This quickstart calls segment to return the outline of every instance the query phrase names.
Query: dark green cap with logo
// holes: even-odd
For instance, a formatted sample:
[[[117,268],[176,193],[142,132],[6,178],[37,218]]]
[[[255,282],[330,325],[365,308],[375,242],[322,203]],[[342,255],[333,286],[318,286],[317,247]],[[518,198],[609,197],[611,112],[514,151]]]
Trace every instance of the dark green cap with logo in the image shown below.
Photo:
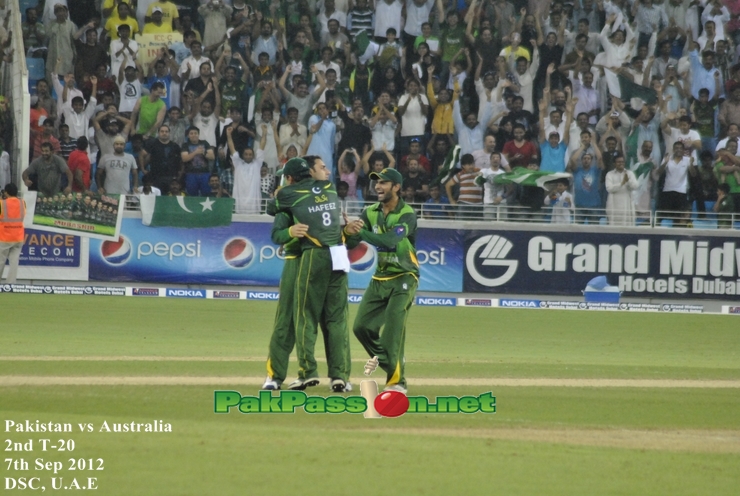
[[[401,174],[395,169],[391,168],[385,168],[378,173],[374,172],[369,174],[370,179],[377,180],[382,180],[391,181],[392,183],[401,184],[403,183],[403,178]]]
[[[309,165],[305,159],[298,157],[296,157],[289,160],[282,169],[276,172],[276,175],[297,176],[301,176],[304,172],[308,172],[310,169]]]

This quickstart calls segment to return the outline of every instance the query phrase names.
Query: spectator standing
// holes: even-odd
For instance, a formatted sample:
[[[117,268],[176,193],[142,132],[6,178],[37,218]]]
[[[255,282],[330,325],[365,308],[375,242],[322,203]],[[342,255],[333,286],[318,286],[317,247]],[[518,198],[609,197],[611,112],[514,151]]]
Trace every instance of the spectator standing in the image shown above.
[[[74,36],[77,30],[75,26],[68,18],[68,11],[66,5],[58,3],[54,7],[54,11],[55,20],[46,26],[47,44],[48,48],[47,57],[47,61],[57,61],[55,68],[53,63],[47,63],[46,68],[47,80],[51,80],[53,71],[59,74],[68,74],[74,72],[75,44],[75,40]]]
[[[9,183],[3,186],[3,194],[0,200],[0,281],[7,259],[9,263],[9,268],[5,280],[5,284],[14,284],[16,281],[20,255],[25,239],[25,232],[23,222],[26,210],[25,201],[17,197],[18,193],[17,186],[13,183]]]
[[[92,96],[86,106],[84,99],[80,96],[75,96],[71,101],[71,105],[63,105],[62,112],[66,123],[69,127],[69,132],[71,137],[76,138],[83,136],[87,136],[87,131],[89,126],[89,122],[93,115],[97,102],[96,97]],[[96,94],[97,78],[92,75],[91,80],[93,84],[93,89],[92,94]]]
[[[632,196],[632,192],[638,189],[639,185],[633,172],[625,169],[625,157],[621,155],[615,158],[615,169],[607,173],[605,181],[606,185],[606,190],[608,194],[606,206],[607,217],[610,225],[615,226],[634,226],[635,222],[635,208]]]
[[[478,121],[477,113],[468,111],[463,119],[461,112],[459,100],[455,100],[453,104],[453,115],[457,137],[461,150],[461,154],[471,154],[475,151],[484,148],[484,136],[489,122],[492,116],[493,111],[492,104],[485,102],[481,102],[485,107],[482,119]]]
[[[571,194],[567,191],[568,185],[568,179],[556,181],[555,188],[551,193],[545,196],[544,205],[552,207],[551,218],[551,223],[558,224],[571,224],[573,220],[572,218],[573,198]]]
[[[198,12],[204,21],[203,42],[204,46],[210,46],[223,41],[223,36],[227,29],[233,10],[231,6],[226,4],[223,0],[211,1],[199,7]],[[271,59],[271,63],[274,63],[274,59]]]
[[[406,85],[407,91],[398,101],[398,113],[401,117],[401,153],[405,153],[408,148],[412,138],[424,139],[424,129],[426,125],[426,116],[429,109],[429,101],[427,97],[419,93],[419,83],[415,80],[409,80]]]
[[[310,117],[308,124],[310,134],[307,155],[317,155],[323,160],[325,164],[333,164],[336,126],[329,117],[329,111],[326,103],[321,102],[317,106],[317,114]]]
[[[163,124],[167,110],[165,102],[160,98],[165,89],[164,84],[160,82],[155,82],[152,86],[149,95],[141,97],[137,102],[132,112],[131,121],[136,124],[136,133],[143,134],[146,138],[154,136],[159,126]]]
[[[131,183],[131,178],[133,175],[133,189],[135,192],[138,186],[137,164],[132,155],[124,152],[126,141],[122,136],[117,136],[113,141],[114,153],[111,155],[106,155],[102,157],[98,165],[96,175],[96,182],[98,186],[98,192],[101,194],[117,194],[124,195],[132,192]]]
[[[72,191],[82,193],[90,190],[91,174],[91,165],[87,150],[88,146],[88,141],[86,137],[81,137],[75,141],[76,148],[71,152],[67,161],[68,166],[73,176]]]
[[[537,149],[531,141],[525,139],[525,129],[522,124],[518,123],[513,126],[513,133],[514,139],[508,142],[504,145],[503,152],[511,168],[520,167],[528,167],[532,160],[537,161],[538,157]]]
[[[83,81],[85,75],[91,75],[96,73],[98,66],[102,64],[106,65],[106,71],[109,56],[107,51],[102,45],[98,43],[98,36],[97,29],[92,21],[77,31],[74,36],[76,53],[75,76],[77,80]],[[85,41],[80,41],[84,33]]]
[[[181,149],[179,145],[171,141],[170,136],[170,128],[166,125],[161,125],[158,131],[158,137],[149,140],[145,142],[141,155],[141,164],[146,167],[148,165],[150,170],[145,174],[152,177],[152,185],[161,190],[163,195],[168,194],[172,179],[176,177],[180,171],[181,157]]]
[[[234,167],[234,180],[233,197],[236,203],[236,212],[243,214],[256,214],[260,213],[261,193],[261,178],[260,173],[263,160],[263,150],[265,145],[267,133],[267,125],[263,124],[264,128],[262,134],[263,138],[256,153],[250,148],[246,148],[240,153],[236,150],[232,136],[234,128],[230,127],[226,129],[228,145]]]
[[[286,101],[287,108],[294,108],[298,111],[298,115],[297,119],[300,124],[307,125],[311,114],[311,110],[316,102],[323,93],[326,86],[324,76],[318,70],[316,66],[311,66],[311,71],[316,77],[318,84],[314,91],[310,95],[308,89],[308,83],[305,81],[300,81],[293,89],[292,93],[287,89],[285,85],[288,75],[291,71],[291,67],[289,64],[278,82],[278,86],[282,94]]]
[[[46,31],[43,23],[38,22],[38,12],[36,8],[28,8],[26,11],[26,18],[22,25],[22,31],[24,44],[24,48],[27,53],[29,49],[45,47],[44,43],[46,36]]]
[[[375,8],[375,22],[374,33],[376,40],[380,43],[384,42],[387,38],[387,30],[391,28],[395,29],[397,33],[401,33],[402,17],[402,13],[404,6],[400,0],[377,0]]]
[[[675,220],[674,225],[685,226],[688,218],[688,211],[689,205],[687,197],[688,191],[688,174],[695,175],[696,171],[693,157],[685,155],[685,149],[683,141],[674,141],[672,148],[672,153],[667,155],[658,170],[658,174],[665,174],[664,184],[659,196],[657,210],[664,212],[681,212],[680,216]],[[658,219],[666,217],[663,213]]]
[[[69,127],[66,123],[59,126],[59,133],[60,137],[58,142],[60,147],[59,153],[65,161],[68,161],[70,155],[77,147],[77,139],[70,137],[69,132]]]
[[[29,190],[34,184],[30,177],[31,173],[36,176],[36,180],[37,190],[48,197],[53,196],[61,191],[61,183],[62,175],[66,176],[68,186],[62,191],[66,194],[70,194],[73,181],[72,174],[69,169],[63,158],[52,153],[52,149],[50,143],[43,143],[41,146],[42,155],[30,163],[28,168],[23,171],[22,178]]]
[[[197,127],[193,126],[187,130],[188,139],[182,146],[181,156],[182,166],[180,177],[184,174],[185,178],[186,190],[188,196],[206,196],[211,190],[209,183],[212,167],[215,157],[214,148],[207,142],[200,139],[200,132]]]
[[[123,64],[130,64],[135,67],[135,62],[139,49],[138,43],[130,38],[131,31],[129,25],[123,25],[118,28],[120,39],[113,40],[110,45],[111,67],[111,74],[117,77],[120,73],[120,69]],[[120,84],[121,80],[116,81]]]
[[[445,187],[448,198],[452,205],[460,205],[457,210],[459,218],[463,220],[481,217],[481,211],[482,197],[483,189],[475,180],[478,175],[479,170],[475,168],[475,161],[472,154],[466,154],[461,157],[461,162],[462,170],[456,174],[445,183]],[[457,200],[454,199],[452,189],[454,185],[459,185],[459,194]]]
[[[594,149],[598,155],[585,152],[586,148],[583,144],[571,157],[566,171],[573,174],[574,194],[574,204],[576,208],[576,223],[598,224],[601,213],[602,201],[600,189],[603,164],[598,147]]]

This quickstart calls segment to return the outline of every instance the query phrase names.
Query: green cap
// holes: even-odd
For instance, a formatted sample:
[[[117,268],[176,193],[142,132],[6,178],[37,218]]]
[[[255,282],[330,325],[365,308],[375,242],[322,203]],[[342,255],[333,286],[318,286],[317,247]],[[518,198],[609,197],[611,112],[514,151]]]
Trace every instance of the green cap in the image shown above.
[[[384,168],[380,173],[373,172],[369,174],[370,179],[377,180],[385,180],[390,181],[394,183],[401,184],[403,183],[403,178],[401,174],[395,169],[391,168]]]
[[[280,175],[284,174],[287,176],[300,176],[304,172],[308,172],[310,168],[306,160],[300,157],[296,157],[289,160],[282,169],[276,172],[276,175]]]

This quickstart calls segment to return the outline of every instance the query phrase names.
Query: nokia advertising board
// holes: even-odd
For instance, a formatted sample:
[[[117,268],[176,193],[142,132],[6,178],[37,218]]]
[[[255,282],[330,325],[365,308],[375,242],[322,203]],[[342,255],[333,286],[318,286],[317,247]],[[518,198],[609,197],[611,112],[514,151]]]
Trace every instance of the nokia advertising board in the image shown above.
[[[233,222],[231,226],[202,229],[154,228],[143,226],[139,218],[124,218],[118,240],[112,241],[90,240],[90,279],[99,281],[176,283],[185,284],[220,284],[278,287],[284,261],[270,237],[272,222]],[[418,232],[416,243],[418,260],[421,266],[420,290],[429,291],[462,292],[462,231],[424,228]],[[348,286],[353,289],[366,289],[377,265],[377,251],[370,245],[362,243],[350,252],[351,269]]]
[[[606,276],[608,283],[619,288],[623,296],[707,299],[733,299],[740,293],[740,238],[716,236],[678,236],[666,234],[533,232],[515,231],[476,231],[466,231],[464,243],[465,252],[464,291],[519,294],[581,295],[589,282],[598,275]]]

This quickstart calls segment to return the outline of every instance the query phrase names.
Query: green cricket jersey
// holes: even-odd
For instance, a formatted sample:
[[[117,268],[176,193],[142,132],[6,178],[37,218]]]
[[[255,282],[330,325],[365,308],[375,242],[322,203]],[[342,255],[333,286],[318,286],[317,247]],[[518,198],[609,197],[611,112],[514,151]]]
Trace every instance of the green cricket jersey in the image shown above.
[[[300,245],[299,238],[292,238],[289,233],[289,229],[293,224],[292,217],[288,214],[284,212],[278,212],[274,200],[270,200],[266,206],[266,213],[275,218],[271,232],[271,238],[274,244],[283,245],[284,254],[286,259],[294,258],[300,256],[302,252]]]
[[[343,243],[341,227],[341,214],[339,198],[333,184],[329,181],[319,181],[309,178],[294,184],[283,187],[278,191],[275,201],[276,212],[284,212],[290,215],[294,224],[300,223],[308,225],[308,233],[304,238],[300,238],[300,245],[302,250],[337,246]]]
[[[372,278],[380,280],[395,278],[400,275],[409,273],[419,278],[419,264],[416,256],[415,241],[417,225],[417,217],[415,211],[400,198],[397,207],[386,218],[383,212],[382,203],[377,203],[365,209],[360,216],[366,227],[359,234],[360,239],[375,246],[378,253],[378,261],[376,271]]]

